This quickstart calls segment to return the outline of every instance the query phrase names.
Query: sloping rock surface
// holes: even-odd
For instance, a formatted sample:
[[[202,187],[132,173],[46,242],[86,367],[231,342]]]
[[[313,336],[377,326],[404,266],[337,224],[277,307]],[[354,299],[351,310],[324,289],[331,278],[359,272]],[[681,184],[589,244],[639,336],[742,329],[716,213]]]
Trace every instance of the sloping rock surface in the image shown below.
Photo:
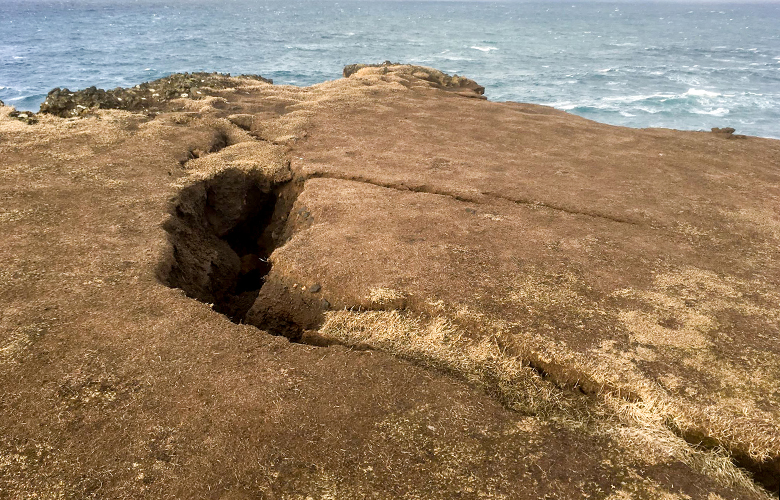
[[[121,110],[91,109],[68,120],[42,112],[30,125],[10,116],[13,108],[0,108],[0,230],[0,303],[0,498],[64,497],[353,498],[766,498],[778,485],[778,241],[780,237],[778,141],[713,134],[608,127],[540,106],[463,98],[481,94],[472,84],[450,85],[433,69],[386,64],[347,70],[348,78],[307,88],[272,86],[259,79],[226,78],[202,91]]]
[[[482,98],[485,88],[472,80],[461,76],[455,75],[451,76],[438,70],[426,67],[406,65],[385,61],[384,63],[378,64],[354,64],[346,66],[343,71],[343,76],[347,78],[357,73],[365,68],[379,68],[384,75],[391,73],[402,75],[413,76],[415,80],[427,82],[436,88],[444,90],[457,91],[464,91],[462,95],[469,97],[475,97]],[[408,79],[410,83],[414,80]]]

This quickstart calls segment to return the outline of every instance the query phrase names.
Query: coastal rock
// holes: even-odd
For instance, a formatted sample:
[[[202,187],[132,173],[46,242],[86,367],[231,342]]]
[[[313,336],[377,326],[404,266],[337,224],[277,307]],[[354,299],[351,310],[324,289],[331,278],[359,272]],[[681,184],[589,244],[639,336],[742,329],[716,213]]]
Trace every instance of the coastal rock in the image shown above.
[[[716,127],[711,129],[711,132],[720,136],[727,139],[744,139],[748,136],[734,134],[735,130],[733,127],[719,128]]]
[[[723,142],[706,133],[612,127],[542,106],[464,99],[428,68],[386,65],[360,68],[345,78],[306,88],[267,85],[257,80],[225,81],[211,99],[175,98],[162,106],[131,113],[96,107],[124,94],[88,91],[79,98],[91,106],[89,119],[42,118],[34,128],[0,112],[0,261],[0,387],[5,418],[0,419],[0,491],[9,498],[45,497],[170,498],[590,498],[765,499],[776,496],[780,474],[780,334],[778,330],[780,221],[776,168],[780,141],[752,137]]]
[[[34,112],[26,111],[11,111],[8,116],[16,119],[30,125],[36,124],[38,122],[38,118]]]
[[[479,97],[484,95],[485,88],[474,81],[470,79],[456,75],[452,76],[435,69],[421,66],[407,65],[385,61],[384,63],[378,64],[354,64],[346,66],[343,70],[343,77],[348,78],[366,68],[371,68],[385,75],[391,73],[400,76],[413,77],[418,80],[426,82],[435,88],[459,92],[463,92],[465,96]]]
[[[118,109],[132,111],[160,111],[166,108],[166,103],[179,98],[202,99],[217,90],[233,88],[243,83],[251,82],[272,84],[272,80],[256,75],[240,75],[232,78],[229,74],[211,73],[185,73],[172,75],[150,82],[146,82],[131,88],[117,88],[113,90],[99,89],[93,86],[83,90],[71,92],[67,89],[56,88],[50,91],[45,101],[41,104],[40,112],[63,117],[77,116],[95,109]]]
[[[731,127],[727,127],[723,128],[714,127],[711,129],[712,133],[721,134],[726,134],[730,135],[734,133],[736,131],[735,129]]]

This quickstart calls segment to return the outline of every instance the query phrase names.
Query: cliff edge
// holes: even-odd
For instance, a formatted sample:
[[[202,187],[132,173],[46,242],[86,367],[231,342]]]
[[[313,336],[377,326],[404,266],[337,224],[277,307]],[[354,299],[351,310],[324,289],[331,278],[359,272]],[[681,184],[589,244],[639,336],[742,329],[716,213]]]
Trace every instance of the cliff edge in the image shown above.
[[[428,68],[388,63],[345,67],[345,78],[305,88],[275,85],[259,76],[206,74],[176,75],[131,89],[54,91],[39,115],[0,106],[0,231],[0,302],[0,498],[64,497],[353,498],[768,498],[777,492],[780,473],[780,169],[780,141],[733,135],[732,128],[700,133],[601,125],[542,105],[488,102],[477,82]]]

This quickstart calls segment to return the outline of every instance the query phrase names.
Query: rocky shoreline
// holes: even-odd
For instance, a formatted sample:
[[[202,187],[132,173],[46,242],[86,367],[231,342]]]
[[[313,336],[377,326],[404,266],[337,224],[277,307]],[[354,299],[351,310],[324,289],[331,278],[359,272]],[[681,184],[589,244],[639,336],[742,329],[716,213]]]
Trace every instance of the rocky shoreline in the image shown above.
[[[593,498],[768,499],[780,487],[780,329],[779,141],[737,135],[731,127],[698,133],[601,125],[542,105],[488,102],[476,81],[428,68],[387,63],[344,67],[344,78],[305,88],[275,85],[259,75],[177,74],[128,89],[53,90],[38,114],[0,106],[0,229],[6,236],[0,244],[0,408],[0,498],[172,498]]]
[[[40,113],[47,113],[62,117],[78,116],[96,109],[116,109],[132,111],[159,112],[164,109],[164,105],[172,100],[184,98],[201,99],[206,96],[204,89],[218,90],[228,88],[234,81],[230,74],[206,73],[193,73],[175,74],[150,82],[146,82],[131,88],[117,88],[113,90],[98,89],[94,86],[83,90],[72,92],[67,89],[56,88],[50,91],[40,109]],[[271,84],[274,82],[259,75],[241,75],[236,77],[241,80]]]

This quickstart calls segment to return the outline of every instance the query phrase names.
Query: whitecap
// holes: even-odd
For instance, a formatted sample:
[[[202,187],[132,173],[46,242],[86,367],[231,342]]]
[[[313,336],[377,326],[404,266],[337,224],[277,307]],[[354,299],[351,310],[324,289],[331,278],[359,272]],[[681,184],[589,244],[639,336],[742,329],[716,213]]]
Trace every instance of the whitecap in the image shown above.
[[[602,99],[605,101],[619,103],[631,103],[645,101],[653,99],[659,99],[663,101],[665,99],[673,98],[676,96],[673,94],[656,93],[658,94],[636,95],[622,96],[606,97]]]
[[[688,96],[707,97],[717,97],[721,95],[720,93],[694,88],[690,88],[684,95]]]
[[[662,110],[656,109],[640,106],[639,106],[634,109],[650,114],[656,114],[662,112]]]
[[[634,117],[637,115],[629,113],[625,111],[620,111],[619,114],[625,117]]]
[[[555,102],[548,104],[549,106],[566,111],[576,108],[578,105],[573,103],[569,101],[558,101],[560,102]]]
[[[499,50],[495,47],[487,47],[475,46],[471,46],[470,48],[484,52],[488,52],[494,50]]]
[[[719,116],[724,116],[729,113],[729,109],[725,108],[719,108],[712,110],[707,110],[691,109],[691,113],[704,115]]]

